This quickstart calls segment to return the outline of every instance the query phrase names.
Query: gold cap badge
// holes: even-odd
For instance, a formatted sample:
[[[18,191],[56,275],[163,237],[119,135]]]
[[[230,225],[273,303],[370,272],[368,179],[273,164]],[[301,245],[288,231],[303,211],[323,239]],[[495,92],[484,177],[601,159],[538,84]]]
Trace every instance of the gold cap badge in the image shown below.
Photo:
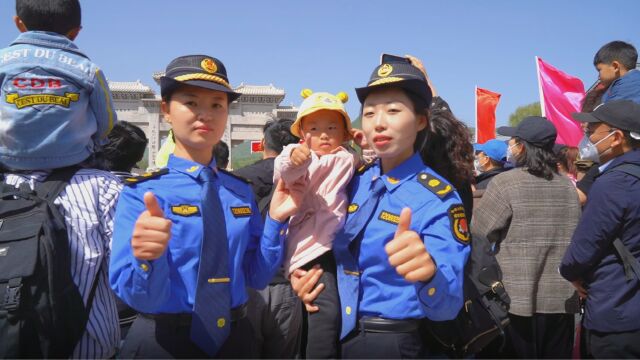
[[[208,58],[204,58],[201,63],[201,67],[207,72],[212,74],[217,72],[217,67],[215,63],[212,59]]]
[[[381,77],[385,77],[392,73],[393,69],[392,65],[388,64],[383,64],[378,70],[377,74]]]

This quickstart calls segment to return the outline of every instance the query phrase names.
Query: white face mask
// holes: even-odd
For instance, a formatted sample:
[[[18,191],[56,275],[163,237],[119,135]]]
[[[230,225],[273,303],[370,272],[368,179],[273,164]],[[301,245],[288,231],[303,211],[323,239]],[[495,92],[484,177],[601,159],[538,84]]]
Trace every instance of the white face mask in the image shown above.
[[[480,164],[480,160],[476,158],[474,161],[474,166],[475,170],[479,173],[483,173],[484,172],[483,165]],[[486,163],[485,164],[486,166]]]
[[[515,167],[516,165],[516,160],[514,155],[512,151],[512,148],[519,144],[515,143],[517,144],[510,145],[507,150],[507,156],[506,158],[507,162],[511,164]]]
[[[582,160],[590,160],[599,163],[601,154],[598,152],[597,145],[609,137],[614,134],[613,130],[611,133],[600,140],[594,144],[590,141],[589,137],[585,134],[582,139],[578,145],[580,158]],[[609,150],[608,148],[605,152]]]
[[[482,167],[481,167],[478,159],[475,159],[474,162],[474,168],[477,173],[481,173],[483,172]]]

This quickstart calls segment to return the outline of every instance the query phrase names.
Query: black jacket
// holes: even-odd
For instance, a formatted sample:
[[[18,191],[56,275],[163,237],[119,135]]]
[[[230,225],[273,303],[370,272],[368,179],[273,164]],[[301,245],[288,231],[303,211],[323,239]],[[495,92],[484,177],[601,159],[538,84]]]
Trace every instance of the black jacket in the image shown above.
[[[275,158],[267,158],[247,166],[234,171],[233,173],[250,181],[256,198],[256,202],[260,203],[262,199],[269,195],[271,192],[273,185],[274,162]]]
[[[500,173],[510,170],[510,168],[497,168],[486,172],[484,172],[476,176],[476,183],[475,188],[478,190],[484,190],[494,176]]]

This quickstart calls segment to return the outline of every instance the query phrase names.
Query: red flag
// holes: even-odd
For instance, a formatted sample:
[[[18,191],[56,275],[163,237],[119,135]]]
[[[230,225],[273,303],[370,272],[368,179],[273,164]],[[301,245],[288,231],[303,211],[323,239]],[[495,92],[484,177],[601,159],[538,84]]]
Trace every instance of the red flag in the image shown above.
[[[262,144],[262,141],[251,141],[251,153],[261,152],[264,151]]]
[[[476,143],[484,143],[487,141],[495,138],[495,129],[496,117],[495,113],[501,94],[484,89],[476,87]]]
[[[565,73],[546,63],[540,58],[536,57],[542,114],[555,125],[558,133],[556,142],[572,146],[577,146],[583,136],[580,123],[573,119],[571,114],[575,112],[580,112],[582,103],[585,96],[585,91],[584,86],[581,80]]]

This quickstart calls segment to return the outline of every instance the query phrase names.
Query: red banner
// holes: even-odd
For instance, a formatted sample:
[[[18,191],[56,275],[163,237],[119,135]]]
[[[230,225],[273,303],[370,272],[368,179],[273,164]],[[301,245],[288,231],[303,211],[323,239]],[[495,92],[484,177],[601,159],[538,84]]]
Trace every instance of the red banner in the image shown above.
[[[501,94],[477,87],[476,88],[476,142],[481,144],[487,141],[495,138],[496,119],[496,115],[495,113]]]

